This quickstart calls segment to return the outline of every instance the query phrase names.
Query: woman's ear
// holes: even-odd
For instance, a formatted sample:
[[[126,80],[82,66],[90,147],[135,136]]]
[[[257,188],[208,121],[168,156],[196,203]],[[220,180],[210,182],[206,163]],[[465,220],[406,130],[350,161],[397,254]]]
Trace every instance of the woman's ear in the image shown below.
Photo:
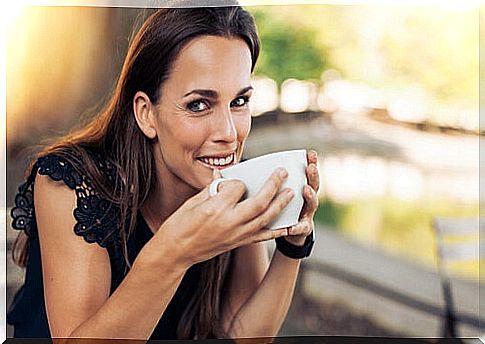
[[[156,118],[154,105],[151,103],[150,99],[147,94],[139,90],[135,95],[133,99],[133,108],[135,119],[138,125],[142,131],[148,138],[153,139],[157,136],[156,127]]]

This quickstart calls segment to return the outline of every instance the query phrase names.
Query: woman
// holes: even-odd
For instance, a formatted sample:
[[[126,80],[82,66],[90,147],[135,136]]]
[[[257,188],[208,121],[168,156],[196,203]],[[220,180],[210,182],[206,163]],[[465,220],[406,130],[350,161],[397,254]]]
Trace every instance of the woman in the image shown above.
[[[24,230],[28,239],[25,245],[19,238],[20,255],[16,259],[27,266],[25,284],[17,294],[8,315],[8,323],[15,325],[15,337],[168,339],[186,338],[276,336],[290,305],[301,257],[309,254],[314,213],[317,207],[318,176],[315,152],[309,152],[307,174],[309,183],[304,190],[305,204],[297,226],[275,230],[264,229],[294,197],[289,190],[278,191],[287,173],[280,168],[270,178],[256,197],[240,201],[245,191],[244,185],[237,181],[223,181],[216,196],[209,196],[207,185],[220,174],[216,171],[239,162],[251,122],[248,103],[252,93],[250,78],[259,53],[259,43],[252,17],[239,6],[214,8],[162,9],[150,16],[132,41],[113,96],[103,112],[86,127],[65,137],[39,154],[25,183],[20,186],[12,214],[13,228]],[[267,260],[264,241],[277,238],[279,244],[270,264]]]

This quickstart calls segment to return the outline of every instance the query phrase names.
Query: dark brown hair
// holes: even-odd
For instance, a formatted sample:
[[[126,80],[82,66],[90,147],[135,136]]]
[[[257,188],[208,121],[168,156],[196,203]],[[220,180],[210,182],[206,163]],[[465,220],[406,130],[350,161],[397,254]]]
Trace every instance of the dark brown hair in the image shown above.
[[[147,19],[132,40],[117,83],[110,100],[102,111],[87,125],[63,137],[37,154],[36,158],[53,153],[79,165],[80,161],[99,195],[114,203],[120,207],[121,218],[127,221],[120,221],[120,236],[127,268],[131,266],[128,260],[127,243],[135,228],[137,211],[141,208],[156,180],[154,175],[155,165],[151,142],[140,130],[135,120],[132,103],[136,91],[144,91],[154,104],[159,101],[161,87],[170,74],[171,68],[180,51],[188,42],[197,37],[207,35],[240,38],[246,42],[251,52],[253,71],[259,52],[259,41],[252,16],[238,5],[229,7],[173,8],[159,9]],[[177,331],[178,338],[187,339],[193,336],[198,338],[225,337],[221,317],[222,303],[230,262],[229,251],[201,264],[201,278],[196,292],[183,312]],[[86,151],[91,148],[102,151],[115,167],[120,178],[113,185],[100,172],[92,158]],[[28,242],[20,235],[14,244],[14,259],[20,266],[25,266],[28,253]]]

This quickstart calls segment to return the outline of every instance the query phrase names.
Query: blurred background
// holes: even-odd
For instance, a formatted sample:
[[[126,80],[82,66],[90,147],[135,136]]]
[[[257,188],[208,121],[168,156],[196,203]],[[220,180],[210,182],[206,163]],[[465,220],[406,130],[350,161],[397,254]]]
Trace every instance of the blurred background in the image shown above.
[[[399,336],[435,337],[442,334],[446,318],[445,283],[451,286],[458,335],[475,337],[479,336],[479,259],[469,253],[478,250],[478,241],[454,251],[456,258],[470,258],[464,261],[441,265],[438,235],[433,221],[440,217],[476,224],[475,231],[450,240],[460,244],[478,235],[479,198],[479,143],[483,138],[484,128],[479,126],[479,9],[475,6],[287,5],[282,6],[247,6],[256,19],[262,43],[262,51],[254,76],[255,93],[251,101],[253,124],[245,149],[246,158],[287,149],[312,148],[318,152],[321,179],[320,206],[316,216],[317,240],[313,256],[304,262],[295,299],[280,335],[315,334],[320,335]],[[29,160],[43,141],[63,134],[96,114],[114,87],[134,27],[138,27],[153,10],[126,8],[61,7],[24,7],[9,19],[7,37],[7,206],[11,207]],[[7,308],[23,277],[22,272],[8,259]],[[17,233],[7,228],[8,250]]]

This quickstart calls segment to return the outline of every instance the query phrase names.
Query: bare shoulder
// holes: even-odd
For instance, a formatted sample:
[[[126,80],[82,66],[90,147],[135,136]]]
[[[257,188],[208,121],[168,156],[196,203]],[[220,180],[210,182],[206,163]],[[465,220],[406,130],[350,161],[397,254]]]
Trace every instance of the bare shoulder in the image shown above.
[[[76,196],[75,191],[70,189],[61,181],[55,181],[45,175],[37,174],[35,179],[35,183],[34,204],[36,204],[36,209],[43,210],[49,208],[54,211],[58,210],[61,214],[63,209],[68,210],[74,208],[76,204]]]
[[[111,285],[111,272],[109,256],[107,250],[96,243],[89,243],[73,231],[76,223],[73,213],[77,203],[75,191],[66,186],[62,181],[55,181],[47,176],[38,174],[35,179],[34,204],[41,252],[46,308],[52,336],[57,337],[66,337],[77,327],[95,313],[98,308],[108,299]]]

